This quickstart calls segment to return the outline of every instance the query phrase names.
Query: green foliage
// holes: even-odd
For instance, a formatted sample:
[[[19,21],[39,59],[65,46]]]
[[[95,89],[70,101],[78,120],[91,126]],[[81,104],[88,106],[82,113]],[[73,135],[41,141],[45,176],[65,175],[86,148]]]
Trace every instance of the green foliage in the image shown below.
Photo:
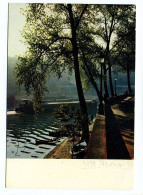
[[[16,88],[13,75],[13,71],[16,63],[18,62],[16,58],[12,57],[8,57],[8,65],[7,80],[7,97],[13,96],[17,96],[17,86]]]
[[[47,89],[45,88],[47,75],[45,73],[47,69],[47,65],[46,67],[44,63],[43,64],[40,57],[33,56],[29,56],[27,57],[19,57],[20,63],[16,67],[14,71],[14,76],[16,81],[16,85],[19,87],[19,91],[23,85],[27,95],[28,96],[31,92],[33,95],[33,106],[36,116],[41,110],[41,100],[44,96],[44,91]]]
[[[23,85],[25,89],[28,96],[31,92],[33,95],[33,101],[34,109],[37,113],[40,108],[40,104],[41,100],[44,95],[46,78],[52,76],[58,76],[59,79],[65,70],[69,70],[68,71],[71,76],[74,68],[73,63],[73,50],[71,36],[71,22],[69,17],[68,6],[65,4],[37,4],[27,4],[26,10],[23,10],[23,13],[26,17],[26,23],[24,28],[22,34],[25,39],[25,44],[28,45],[27,50],[24,57],[19,57],[20,62],[15,69],[14,73],[17,86],[21,87]],[[79,23],[79,18],[85,5],[73,5],[72,8],[75,21]]]
[[[114,43],[114,51],[113,49],[114,54],[112,59],[114,64],[115,62],[119,65],[114,68],[120,70],[118,71],[126,72],[128,67],[130,71],[134,71],[135,69],[135,32],[136,34],[135,27],[135,17],[136,19],[135,12],[135,7],[130,5],[126,11],[128,13],[126,13],[128,17],[124,17],[122,20],[122,22],[120,25],[120,29],[119,27],[116,36],[116,40]]]
[[[25,43],[27,46],[27,51],[23,57],[19,57],[20,63],[18,63],[14,72],[16,83],[19,88],[22,86],[25,88],[27,95],[33,93],[33,103],[35,112],[39,112],[41,108],[40,104],[46,89],[45,83],[47,78],[51,76],[58,76],[59,79],[65,70],[68,70],[70,76],[75,68],[74,65],[72,27],[72,23],[73,22],[73,26],[76,30],[76,39],[78,50],[78,58],[80,66],[80,76],[82,81],[82,85],[85,90],[89,89],[92,82],[98,82],[100,75],[100,66],[98,61],[100,56],[103,55],[105,59],[105,63],[106,69],[108,69],[107,65],[112,65],[112,67],[118,63],[121,66],[125,60],[129,65],[134,64],[135,36],[135,8],[131,5],[90,5],[86,6],[83,4],[76,4],[72,5],[72,9],[73,21],[71,23],[69,8],[69,5],[65,4],[54,4],[32,3],[27,5],[26,10],[21,10],[26,17],[26,23],[21,35],[25,38]],[[86,10],[82,16],[82,13],[84,9]],[[83,52],[85,56],[83,58]],[[131,70],[132,66],[130,66]]]
[[[62,122],[66,124],[63,124],[60,128],[60,132],[62,128],[63,133],[64,131],[65,133],[63,134],[68,134],[69,137],[77,135],[81,134],[80,133],[80,131],[84,130],[82,128],[82,124],[81,126],[83,118],[83,117],[79,109],[75,109],[75,108],[76,107],[72,106],[65,104],[64,104],[59,107],[59,108],[54,111],[53,116],[54,117],[58,119]]]
[[[74,107],[66,105],[67,104],[65,104],[61,105],[58,109],[55,110],[54,114],[55,118],[57,118],[63,120],[63,121],[70,120],[73,118],[73,114],[75,109],[74,108]]]

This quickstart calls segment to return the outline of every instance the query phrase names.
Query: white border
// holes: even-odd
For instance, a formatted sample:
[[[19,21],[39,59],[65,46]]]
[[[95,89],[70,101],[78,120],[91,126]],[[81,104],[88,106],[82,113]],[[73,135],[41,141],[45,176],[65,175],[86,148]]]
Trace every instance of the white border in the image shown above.
[[[38,0],[8,0],[10,1],[6,0],[4,1],[7,3],[70,3],[75,4],[73,3],[84,4],[82,3],[87,4],[136,4],[138,0],[84,0],[86,1],[80,0],[40,0],[42,1]]]
[[[1,109],[0,116],[0,194],[5,195],[13,194],[17,195],[22,194],[33,194],[35,195],[40,193],[45,194],[49,193],[52,194],[78,194],[80,193],[84,195],[85,193],[92,194],[96,193],[100,195],[101,194],[126,194],[124,195],[133,194],[143,194],[143,127],[143,118],[142,114],[143,108],[142,102],[143,98],[143,62],[142,58],[143,52],[143,26],[142,22],[143,16],[143,4],[141,0],[102,0],[98,1],[94,0],[86,1],[81,1],[73,0],[72,3],[85,3],[116,4],[137,4],[137,36],[136,61],[136,88],[135,86],[136,96],[135,111],[136,115],[135,120],[135,127],[136,131],[135,138],[136,145],[135,146],[135,188],[133,191],[129,191],[95,190],[52,190],[20,189],[6,189],[5,186],[6,154],[6,124],[6,94],[7,88],[6,90],[7,76],[7,35],[8,3],[27,3],[42,2],[40,1],[24,1],[26,0],[17,1],[5,0],[1,2],[0,9],[0,68],[0,111]],[[67,2],[71,3],[71,1],[64,1],[66,0],[58,1],[53,0],[52,3],[67,3]],[[45,3],[49,3],[52,1],[44,1]]]

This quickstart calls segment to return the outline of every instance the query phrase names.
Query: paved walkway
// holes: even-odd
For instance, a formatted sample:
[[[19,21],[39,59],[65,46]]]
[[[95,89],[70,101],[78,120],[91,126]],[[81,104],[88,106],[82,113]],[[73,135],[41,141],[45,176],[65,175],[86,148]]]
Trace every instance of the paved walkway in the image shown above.
[[[100,115],[97,114],[96,118],[94,123],[93,130],[90,137],[88,146],[87,151],[85,157],[85,159],[105,159],[107,158],[106,141],[106,137],[105,120],[105,116],[101,115]]]
[[[121,133],[119,124],[112,110],[110,105],[107,104],[105,109],[106,121],[106,132],[107,150],[107,158],[110,159],[130,159],[130,157],[124,141],[122,136]]]
[[[111,107],[112,110],[118,123],[120,127],[121,134],[122,136],[128,151],[131,159],[135,158],[134,157],[134,98],[132,97],[127,97],[118,104],[116,104],[112,106]]]
[[[85,158],[88,159],[133,159],[134,157],[134,98],[130,97],[129,97],[119,100],[119,97],[117,101],[114,98],[114,102],[110,102],[110,104],[106,104],[105,109],[105,116],[97,115],[91,136],[89,142],[87,152]]]

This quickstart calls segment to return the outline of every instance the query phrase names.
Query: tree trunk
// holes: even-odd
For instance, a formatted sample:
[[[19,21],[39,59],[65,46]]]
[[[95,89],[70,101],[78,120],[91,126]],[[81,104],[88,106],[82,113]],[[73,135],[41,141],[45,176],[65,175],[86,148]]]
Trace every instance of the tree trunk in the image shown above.
[[[74,63],[75,77],[77,89],[79,101],[80,103],[80,107],[83,119],[82,129],[83,127],[82,139],[87,141],[88,143],[89,135],[88,119],[87,109],[85,100],[82,87],[80,76],[79,68],[78,55],[78,51],[76,42],[73,41],[73,49]]]
[[[92,85],[96,91],[98,98],[100,102],[103,100],[103,96],[101,94],[101,92],[100,92],[96,83],[92,76],[93,75],[89,76],[88,77]]]
[[[113,85],[112,81],[112,77],[111,66],[109,62],[109,79],[110,87],[111,97],[115,96],[114,95]]]
[[[83,68],[85,72],[91,83],[96,91],[98,98],[100,102],[102,101],[103,97],[101,94],[101,93],[98,88],[97,84],[94,79],[91,71],[87,64],[87,61],[83,50],[82,49],[82,53],[85,67]]]
[[[77,40],[76,35],[76,31],[75,22],[73,17],[72,8],[72,7],[69,3],[68,7],[70,19],[71,26],[72,38],[72,47],[74,62],[74,66],[75,76],[77,91],[80,104],[80,108],[82,116],[82,139],[86,141],[88,144],[89,138],[89,133],[88,118],[87,109],[85,100],[82,87],[81,81],[79,68],[78,53]]]
[[[132,93],[130,81],[130,72],[129,65],[127,65],[127,76],[128,86],[128,90],[131,95]]]
[[[107,80],[106,71],[106,67],[105,62],[103,66],[104,74],[104,85],[105,95],[107,99],[109,96],[107,84]]]

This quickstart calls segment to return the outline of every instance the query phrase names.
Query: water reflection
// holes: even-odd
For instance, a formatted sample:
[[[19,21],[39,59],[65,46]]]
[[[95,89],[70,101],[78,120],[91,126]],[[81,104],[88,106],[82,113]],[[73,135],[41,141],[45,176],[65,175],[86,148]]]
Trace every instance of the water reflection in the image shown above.
[[[55,139],[54,134],[49,134],[57,130],[56,126],[59,122],[58,120],[51,117],[52,113],[52,109],[51,112],[39,115],[38,119],[36,120],[35,120],[33,115],[19,114],[21,115],[8,115],[7,118],[7,158],[42,158],[54,149],[59,143],[65,139],[65,137],[57,138],[55,144],[42,143],[36,144],[36,140],[53,140]],[[89,118],[91,114],[96,114],[96,104],[90,103],[89,102],[87,106],[88,108]],[[56,105],[57,108],[59,106],[57,105]],[[54,107],[55,108],[55,104]]]

